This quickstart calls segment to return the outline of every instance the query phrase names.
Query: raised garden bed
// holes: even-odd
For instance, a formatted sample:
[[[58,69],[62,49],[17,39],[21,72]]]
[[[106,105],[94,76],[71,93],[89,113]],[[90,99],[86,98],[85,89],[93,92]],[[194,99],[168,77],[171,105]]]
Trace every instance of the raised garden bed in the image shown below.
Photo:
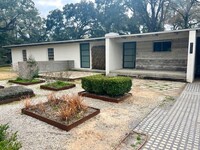
[[[82,103],[82,102],[78,100],[78,103],[76,99],[80,99],[80,97],[74,97],[76,98],[65,96],[60,99],[51,96],[51,98],[48,98],[48,102],[42,103],[32,106],[27,107],[23,109],[22,108],[22,113],[32,117],[38,119],[63,130],[68,131],[86,121],[100,113],[100,110],[92,107],[88,107],[80,103]],[[80,109],[81,107],[85,107],[84,109]],[[74,113],[70,112],[74,110]],[[65,100],[60,100],[63,99]]]
[[[142,149],[142,148],[145,144],[147,142],[148,136],[145,134],[133,131],[132,131],[127,135],[126,136],[115,149],[116,150],[126,150],[124,149],[138,150]]]
[[[30,85],[37,84],[45,82],[44,80],[34,79],[32,80],[22,79],[19,78],[15,80],[9,80],[8,82],[22,85]]]
[[[118,103],[132,96],[132,94],[131,93],[127,93],[122,96],[112,97],[105,95],[98,95],[93,93],[85,92],[87,91],[84,91],[77,93],[81,96],[87,97],[91,98],[98,99],[105,101],[110,102]]]
[[[1,86],[0,84],[0,89],[3,89],[4,87],[5,86]]]
[[[64,90],[72,88],[76,86],[77,85],[70,83],[61,81],[57,81],[55,82],[43,85],[40,86],[41,89],[49,90],[56,91]]]
[[[35,95],[33,91],[33,90],[23,87],[19,86],[12,86],[14,87],[5,88],[0,90],[0,104],[4,104],[9,103],[15,101],[17,101],[23,99],[27,97],[31,97],[35,96]]]

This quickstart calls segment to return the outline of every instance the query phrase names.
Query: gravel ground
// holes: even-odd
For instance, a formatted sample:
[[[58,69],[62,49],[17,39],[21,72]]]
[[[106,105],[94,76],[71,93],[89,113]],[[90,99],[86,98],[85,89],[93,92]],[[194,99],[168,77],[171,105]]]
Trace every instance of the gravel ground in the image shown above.
[[[110,150],[114,148],[125,136],[128,133],[153,109],[161,104],[165,100],[166,96],[171,96],[176,98],[182,90],[186,83],[165,81],[151,80],[133,79],[133,86],[131,92],[133,95],[132,97],[118,104],[114,103],[106,102],[89,98],[84,98],[85,103],[93,107],[100,108],[102,113],[75,128],[68,132],[64,131],[33,118],[25,115],[21,115],[21,110],[24,106],[23,100],[21,101],[10,103],[11,104],[0,105],[0,124],[9,123],[10,128],[13,132],[18,131],[18,137],[21,142],[23,147],[22,150],[95,150]],[[46,101],[46,95],[50,94],[50,91],[40,90],[39,84],[35,85],[28,86],[28,88],[32,88],[36,94],[36,97],[32,98],[31,102],[35,104],[42,101]],[[81,88],[80,81],[75,81],[77,87],[72,89],[67,90],[60,92],[56,92],[56,95],[60,95],[72,93],[77,94],[77,92],[84,90]],[[7,87],[15,85],[6,82],[8,81],[0,81],[0,85],[3,85]]]

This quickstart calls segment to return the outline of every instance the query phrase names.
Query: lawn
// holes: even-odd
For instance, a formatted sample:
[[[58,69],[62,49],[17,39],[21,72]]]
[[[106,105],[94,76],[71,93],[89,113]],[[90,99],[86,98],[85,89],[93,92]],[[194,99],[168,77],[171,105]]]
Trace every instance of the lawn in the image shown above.
[[[0,80],[5,80],[15,78],[17,77],[17,74],[13,71],[11,67],[0,67]]]

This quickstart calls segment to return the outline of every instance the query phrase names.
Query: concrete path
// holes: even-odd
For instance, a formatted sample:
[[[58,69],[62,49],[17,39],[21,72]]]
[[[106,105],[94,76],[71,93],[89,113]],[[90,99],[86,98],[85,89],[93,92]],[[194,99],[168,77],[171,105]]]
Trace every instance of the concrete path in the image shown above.
[[[149,136],[148,142],[146,144],[143,149],[146,150],[200,150],[200,82],[188,84],[180,96],[175,103],[171,108],[167,110],[162,108],[162,107],[154,109],[134,130],[137,131],[148,134]]]

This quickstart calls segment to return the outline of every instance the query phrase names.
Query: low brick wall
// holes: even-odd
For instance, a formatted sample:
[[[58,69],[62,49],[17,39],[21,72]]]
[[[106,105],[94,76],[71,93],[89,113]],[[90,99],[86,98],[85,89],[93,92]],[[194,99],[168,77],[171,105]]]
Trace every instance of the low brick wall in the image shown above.
[[[55,72],[68,70],[74,68],[74,60],[70,60],[66,61],[37,61],[39,69],[39,71],[40,73],[45,72]],[[19,73],[23,71],[27,64],[26,62],[18,62],[18,67]]]

